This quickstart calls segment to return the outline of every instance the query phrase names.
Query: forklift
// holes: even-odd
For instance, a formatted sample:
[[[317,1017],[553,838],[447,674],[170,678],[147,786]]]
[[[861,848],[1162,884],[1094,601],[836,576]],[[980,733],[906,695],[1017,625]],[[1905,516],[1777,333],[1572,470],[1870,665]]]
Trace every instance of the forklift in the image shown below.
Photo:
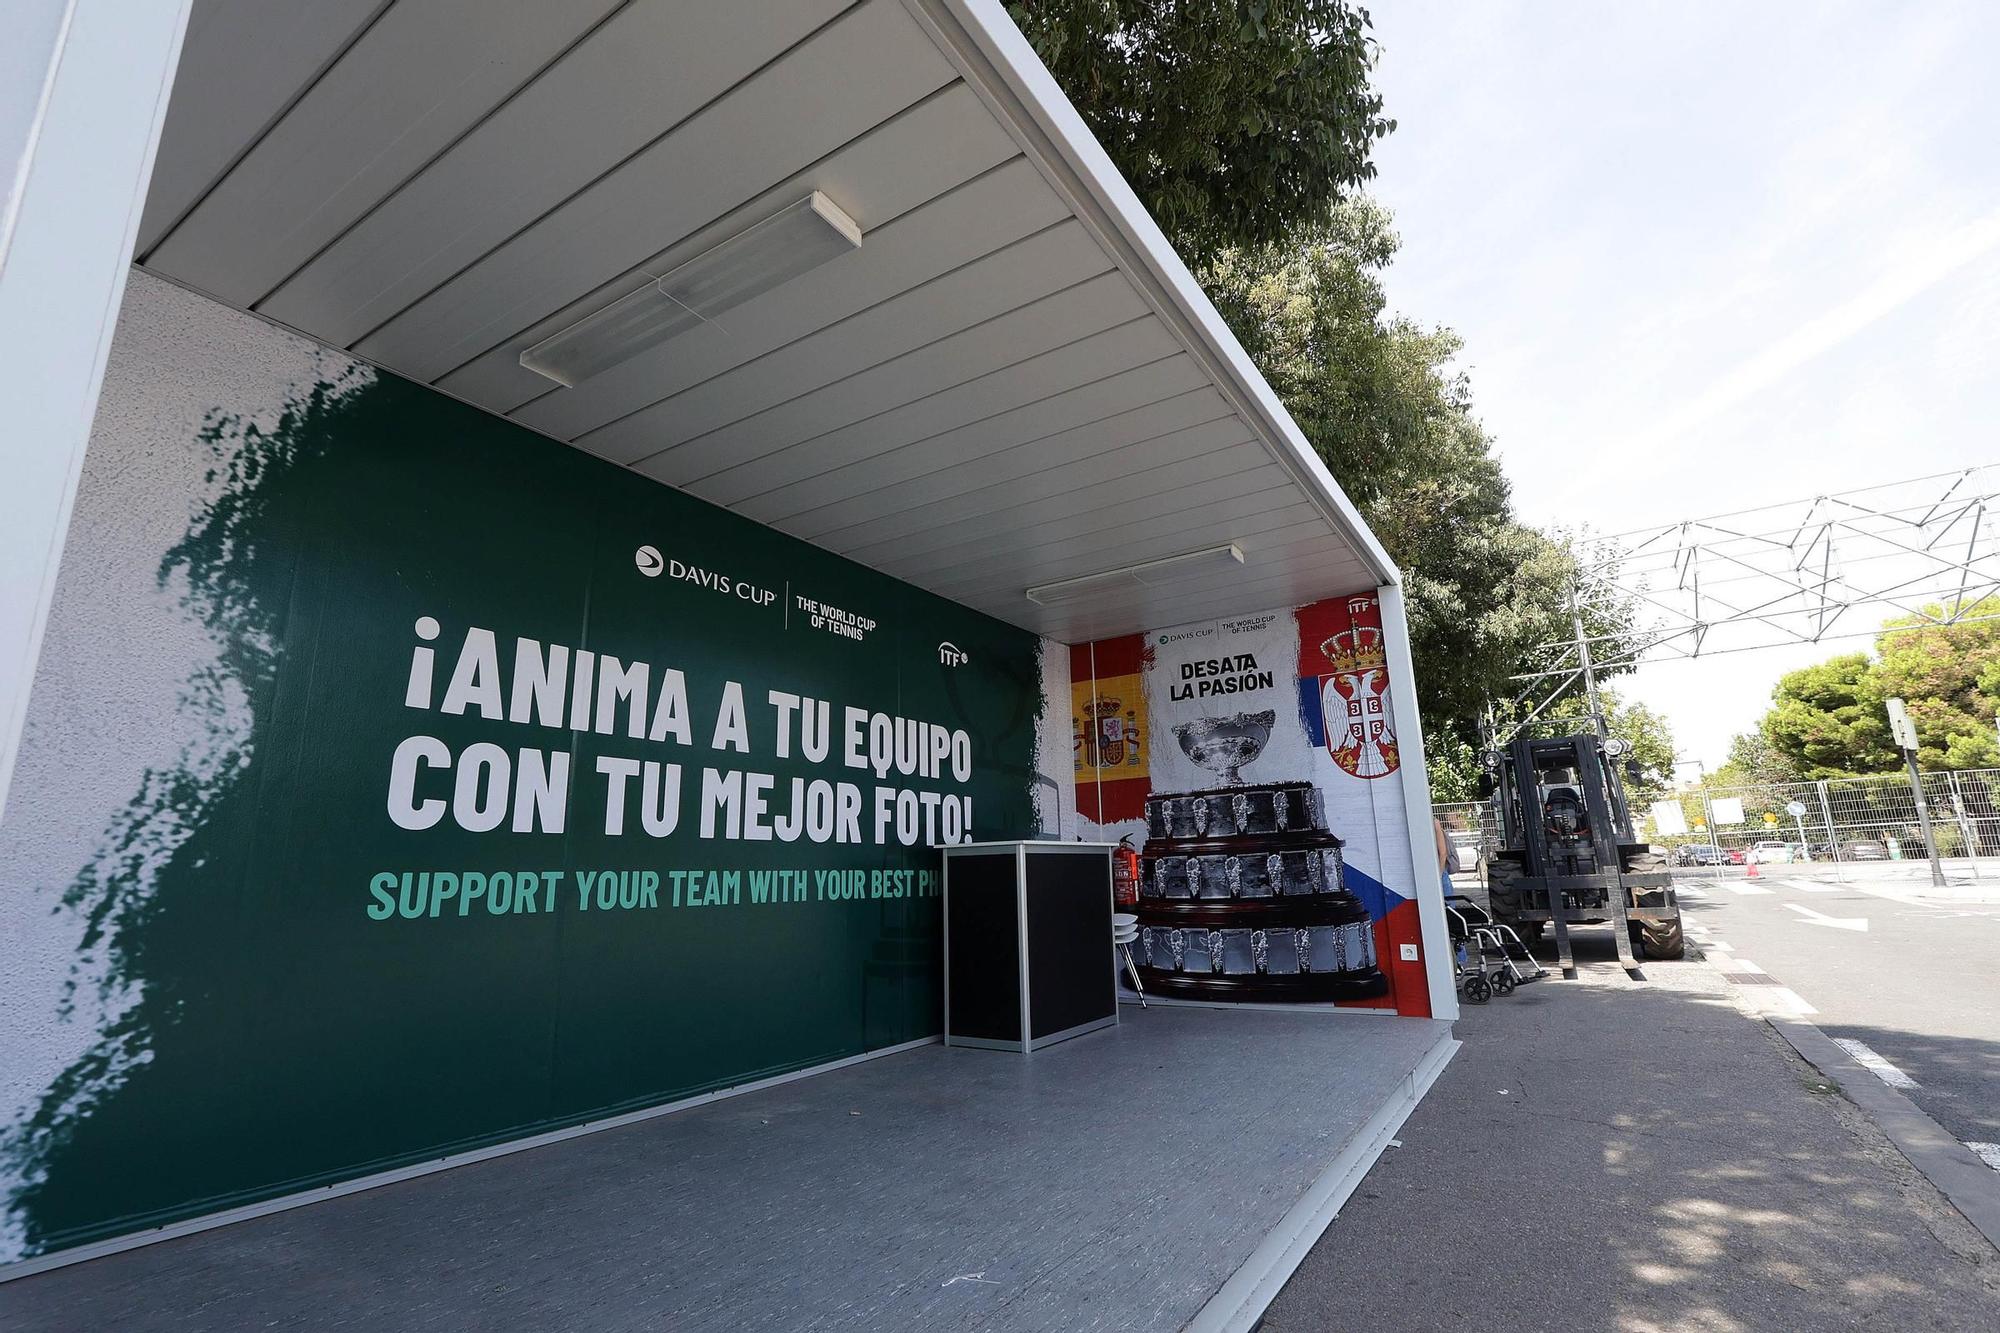
[[[1637,978],[1640,958],[1667,960],[1683,958],[1685,947],[1680,909],[1663,855],[1637,839],[1624,783],[1627,769],[1637,772],[1629,741],[1592,732],[1542,739],[1519,733],[1504,747],[1482,752],[1481,798],[1498,795],[1499,844],[1490,854],[1488,886],[1489,912],[1496,923],[1512,926],[1531,946],[1552,925],[1563,976],[1576,977],[1569,932],[1573,924],[1611,923],[1621,966]]]

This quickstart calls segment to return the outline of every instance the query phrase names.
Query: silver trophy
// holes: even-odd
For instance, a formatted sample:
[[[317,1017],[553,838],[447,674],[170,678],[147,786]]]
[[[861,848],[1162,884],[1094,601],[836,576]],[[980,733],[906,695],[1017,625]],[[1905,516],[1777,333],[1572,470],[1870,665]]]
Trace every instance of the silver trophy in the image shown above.
[[[1244,781],[1239,769],[1255,760],[1266,746],[1276,721],[1275,710],[1266,710],[1258,713],[1196,719],[1173,726],[1175,737],[1186,756],[1196,764],[1215,773],[1227,785],[1241,785]]]

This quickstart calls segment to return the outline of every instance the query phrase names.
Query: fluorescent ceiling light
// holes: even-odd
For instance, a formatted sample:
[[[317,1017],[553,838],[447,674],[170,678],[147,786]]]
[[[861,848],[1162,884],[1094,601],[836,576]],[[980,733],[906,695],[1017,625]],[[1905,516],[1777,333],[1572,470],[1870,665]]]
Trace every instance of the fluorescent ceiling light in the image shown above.
[[[520,365],[568,388],[862,245],[860,226],[823,193],[817,191],[682,264],[644,286],[520,353]]]
[[[1244,563],[1245,555],[1239,544],[1230,543],[1027,588],[1024,593],[1029,600],[1045,606],[1074,601],[1101,592],[1138,587],[1151,587],[1172,581],[1196,568]]]

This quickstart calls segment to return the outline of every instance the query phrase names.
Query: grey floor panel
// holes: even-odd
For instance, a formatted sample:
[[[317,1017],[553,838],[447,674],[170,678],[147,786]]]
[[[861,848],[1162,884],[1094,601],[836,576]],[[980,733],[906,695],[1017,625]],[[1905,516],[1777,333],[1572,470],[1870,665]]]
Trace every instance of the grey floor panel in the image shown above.
[[[0,1326],[11,1330],[369,1329],[748,1330],[1178,1330],[1236,1269],[1449,1028],[1443,1023],[1323,1014],[1126,1008],[1123,1025],[1024,1056],[932,1046],[655,1119],[0,1284]]]

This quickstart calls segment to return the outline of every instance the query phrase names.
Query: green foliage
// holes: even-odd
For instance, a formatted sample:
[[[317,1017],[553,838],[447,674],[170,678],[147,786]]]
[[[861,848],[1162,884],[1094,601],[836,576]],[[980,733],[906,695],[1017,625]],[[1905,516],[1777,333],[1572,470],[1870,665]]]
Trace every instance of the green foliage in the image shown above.
[[[2000,705],[2000,620],[1940,627],[1913,616],[1889,621],[1877,643],[1878,662],[1873,675],[1880,697],[1903,697],[1919,737],[1919,764],[1927,768],[1987,768],[2000,761],[2000,739],[1995,730],[1996,705]],[[2000,596],[1984,600],[1965,611],[1965,616],[2000,615]],[[1933,615],[1943,615],[1943,607],[1925,608]]]
[[[1535,645],[1572,636],[1567,603],[1576,565],[1566,545],[1514,521],[1507,482],[1472,408],[1467,380],[1450,365],[1461,344],[1455,334],[1388,315],[1380,276],[1398,247],[1387,213],[1367,199],[1345,203],[1298,244],[1227,253],[1203,274],[1211,299],[1402,571],[1427,744],[1442,747],[1448,734],[1469,745],[1486,699],[1508,698]],[[1623,614],[1592,610],[1592,632],[1615,630]]]
[[[1900,761],[1891,743],[1885,710],[1867,653],[1851,653],[1784,675],[1773,693],[1774,704],[1760,724],[1761,737],[1791,778],[1814,779],[1848,774],[1891,771]]]
[[[1191,266],[1206,262],[1231,247],[1271,246],[1324,215],[1344,192],[1375,174],[1368,155],[1374,142],[1395,128],[1368,82],[1375,54],[1367,12],[1342,0],[1009,0],[1009,13],[1137,195]]]
[[[1702,785],[1720,788],[1789,782],[1798,780],[1798,773],[1788,760],[1774,749],[1766,739],[1762,728],[1732,736],[1727,759]]]
[[[1761,765],[1742,764],[1743,781],[1814,779],[1897,771],[1902,762],[1889,734],[1884,700],[1901,696],[1919,733],[1919,764],[1928,769],[1965,769],[2000,765],[2000,738],[1993,723],[2000,700],[2000,620],[1941,626],[1911,615],[1887,622],[1876,642],[1876,654],[1851,653],[1784,675],[1773,692],[1773,706],[1761,720],[1756,738],[1738,737],[1746,756],[1760,755]],[[1989,598],[1966,610],[1965,616],[2000,615],[2000,598]],[[1942,616],[1943,607],[1930,607],[1931,616]]]
[[[1431,799],[1436,804],[1464,803],[1480,799],[1479,783],[1482,770],[1475,747],[1454,732],[1448,731],[1432,734],[1427,726],[1424,751]]]
[[[1472,412],[1469,384],[1452,365],[1461,345],[1452,331],[1388,315],[1380,279],[1399,245],[1386,211],[1348,191],[1372,175],[1369,146],[1391,128],[1367,82],[1374,54],[1366,12],[1342,0],[1016,0],[1008,10],[1110,156],[1197,273],[1221,314],[1402,571],[1421,708],[1440,793],[1470,789],[1477,719],[1488,698],[1508,699],[1537,645],[1570,638],[1569,601],[1576,566],[1567,544],[1518,523],[1490,440]],[[1588,613],[1592,633],[1617,632],[1630,616],[1618,607]]]
[[[1641,703],[1623,704],[1610,691],[1603,692],[1607,716],[1607,726],[1611,735],[1627,740],[1633,745],[1633,757],[1641,775],[1637,779],[1627,778],[1626,787],[1636,815],[1642,819],[1651,803],[1664,797],[1673,787],[1675,745],[1667,719]]]

